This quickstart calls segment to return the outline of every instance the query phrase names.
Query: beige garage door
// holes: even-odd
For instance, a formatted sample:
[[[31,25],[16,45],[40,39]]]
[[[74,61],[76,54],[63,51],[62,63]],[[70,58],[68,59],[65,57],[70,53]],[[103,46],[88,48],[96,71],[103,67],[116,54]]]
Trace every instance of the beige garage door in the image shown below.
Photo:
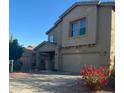
[[[70,54],[66,55],[68,54],[64,55],[63,55],[62,59],[64,60],[62,60],[63,66],[63,71],[75,72],[79,72],[81,67],[85,66],[86,65],[90,65],[99,66],[100,64],[100,60],[99,62],[100,57],[99,54],[74,54],[68,55]]]

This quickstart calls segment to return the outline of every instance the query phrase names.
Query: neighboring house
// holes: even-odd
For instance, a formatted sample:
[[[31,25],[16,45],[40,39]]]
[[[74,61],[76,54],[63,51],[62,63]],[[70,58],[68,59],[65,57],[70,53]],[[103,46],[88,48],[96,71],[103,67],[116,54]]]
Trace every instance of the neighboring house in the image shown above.
[[[111,57],[111,60],[114,60],[115,52],[115,40],[114,42],[115,34],[115,6],[115,2],[104,2],[100,3],[99,1],[80,1],[82,2],[77,2],[74,4],[68,9],[60,16],[58,21],[56,21],[53,27],[48,31],[46,33],[48,36],[48,41],[45,41],[40,44],[36,47],[35,46],[34,50],[36,54],[36,65],[39,70],[44,70],[42,69],[50,70],[54,70],[72,72],[79,72],[81,67],[85,66],[86,65],[93,65],[97,67],[103,65],[107,65]]]
[[[28,47],[24,48],[24,52],[19,60],[21,63],[22,61],[23,66],[22,64],[21,71],[26,72],[30,72],[32,70],[34,62],[35,62],[35,55],[33,50],[34,46],[29,45]]]

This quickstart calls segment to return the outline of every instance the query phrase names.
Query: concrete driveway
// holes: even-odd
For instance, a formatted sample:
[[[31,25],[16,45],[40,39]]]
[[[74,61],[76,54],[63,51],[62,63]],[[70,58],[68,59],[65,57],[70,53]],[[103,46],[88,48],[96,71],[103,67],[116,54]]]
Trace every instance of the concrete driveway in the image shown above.
[[[10,75],[10,93],[92,93],[85,87],[86,86],[82,84],[80,79],[82,78],[78,75],[71,75],[67,73],[50,73],[34,74],[20,75],[20,77],[18,73],[17,73],[13,76],[14,75]],[[114,93],[112,92],[100,92],[103,93]]]
[[[17,77],[14,77],[10,76],[10,93],[58,93],[62,92],[64,88],[70,87],[74,85],[79,78],[80,80],[80,76],[75,75],[71,75],[67,74],[68,75],[61,74],[57,74],[51,73],[53,74],[49,74],[45,73],[47,74],[30,74],[32,75],[18,77],[18,74]]]

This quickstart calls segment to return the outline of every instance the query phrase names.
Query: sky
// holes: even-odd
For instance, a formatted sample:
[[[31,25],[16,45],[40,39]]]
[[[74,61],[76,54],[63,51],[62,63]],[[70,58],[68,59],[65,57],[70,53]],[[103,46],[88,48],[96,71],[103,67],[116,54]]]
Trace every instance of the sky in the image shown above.
[[[83,1],[81,0],[10,0],[9,11],[9,32],[10,36],[12,34],[14,38],[17,38],[19,43],[24,46],[33,45],[37,46],[39,44],[44,41],[47,41],[47,35],[44,33],[47,31],[52,27],[54,23],[63,12],[67,9],[74,3],[78,1]],[[101,0],[104,1],[108,1],[108,0]],[[110,0],[109,1],[113,1],[114,0]]]

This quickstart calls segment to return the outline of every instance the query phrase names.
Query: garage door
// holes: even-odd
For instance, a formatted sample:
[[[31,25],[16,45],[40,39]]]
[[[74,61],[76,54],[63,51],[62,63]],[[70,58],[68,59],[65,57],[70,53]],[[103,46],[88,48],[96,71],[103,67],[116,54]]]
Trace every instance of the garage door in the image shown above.
[[[74,72],[79,72],[81,67],[85,66],[86,65],[90,65],[99,66],[100,64],[100,60],[99,62],[100,57],[99,54],[95,54],[97,53],[93,54],[70,54],[72,55],[68,54],[67,56],[67,54],[62,56],[63,71]]]

